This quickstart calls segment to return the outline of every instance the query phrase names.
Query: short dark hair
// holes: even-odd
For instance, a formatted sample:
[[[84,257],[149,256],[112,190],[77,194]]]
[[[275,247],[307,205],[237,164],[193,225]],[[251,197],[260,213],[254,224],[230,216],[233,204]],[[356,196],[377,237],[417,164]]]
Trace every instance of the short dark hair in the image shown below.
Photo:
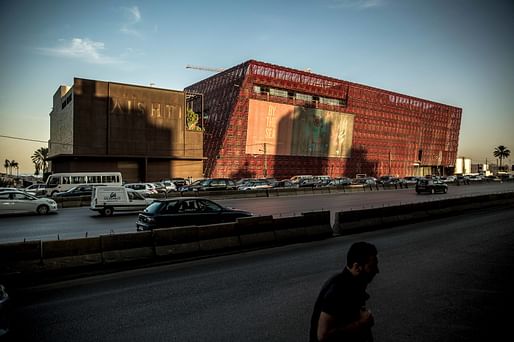
[[[347,266],[352,266],[355,262],[361,265],[365,264],[370,256],[376,256],[378,252],[376,248],[373,244],[367,242],[361,241],[362,242],[357,242],[352,245],[349,250],[347,256]]]

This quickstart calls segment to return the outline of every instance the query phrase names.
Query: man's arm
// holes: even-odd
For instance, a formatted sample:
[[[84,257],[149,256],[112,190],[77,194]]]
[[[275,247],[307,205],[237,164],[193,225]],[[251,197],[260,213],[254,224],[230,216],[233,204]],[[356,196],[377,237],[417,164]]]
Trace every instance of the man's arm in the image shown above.
[[[374,320],[372,315],[370,311],[366,309],[362,309],[360,312],[360,315],[359,319],[343,326],[339,325],[335,317],[327,313],[322,311],[319,319],[318,324],[317,337],[320,342],[324,341],[336,335],[341,333],[348,334],[352,334],[359,333],[364,330],[370,328],[374,324]]]

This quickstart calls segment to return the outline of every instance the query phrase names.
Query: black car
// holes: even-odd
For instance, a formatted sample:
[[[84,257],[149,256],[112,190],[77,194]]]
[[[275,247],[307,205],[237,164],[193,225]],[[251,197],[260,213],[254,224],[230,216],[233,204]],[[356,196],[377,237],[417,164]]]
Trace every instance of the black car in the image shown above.
[[[81,185],[71,188],[64,192],[60,192],[53,195],[52,197],[60,197],[58,198],[67,197],[74,197],[87,196],[91,196],[92,192],[92,185]]]
[[[237,188],[236,184],[233,180],[226,178],[212,178],[210,179],[204,179],[198,180],[194,182],[190,185],[183,186],[179,188],[179,191],[205,191],[228,190],[236,190]]]
[[[447,193],[448,189],[448,185],[442,181],[429,179],[420,179],[416,184],[416,192],[419,194],[423,192],[435,194],[433,193]]]
[[[182,197],[173,199],[157,200],[151,203],[139,216],[136,225],[138,231],[160,228],[173,227],[191,225],[204,225],[227,222],[234,222],[237,218],[253,216],[250,212],[224,207],[210,200],[199,197]]]

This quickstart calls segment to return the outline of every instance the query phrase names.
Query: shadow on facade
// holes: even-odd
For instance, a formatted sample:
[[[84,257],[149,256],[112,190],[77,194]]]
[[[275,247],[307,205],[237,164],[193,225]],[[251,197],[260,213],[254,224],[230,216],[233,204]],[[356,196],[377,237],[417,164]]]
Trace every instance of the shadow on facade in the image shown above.
[[[367,149],[362,146],[357,147],[352,147],[351,152],[351,157],[347,161],[347,166],[343,174],[346,177],[353,178],[357,175],[363,175],[376,177],[378,173],[378,167],[379,163],[375,160],[370,160],[368,157],[368,153]]]

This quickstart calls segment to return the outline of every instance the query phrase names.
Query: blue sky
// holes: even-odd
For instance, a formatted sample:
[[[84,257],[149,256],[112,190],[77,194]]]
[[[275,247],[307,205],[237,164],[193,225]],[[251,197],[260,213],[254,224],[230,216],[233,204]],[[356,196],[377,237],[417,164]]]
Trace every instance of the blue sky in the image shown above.
[[[45,141],[49,140],[49,117],[54,93],[61,84],[71,85],[75,77],[142,85],[153,83],[156,87],[179,90],[213,74],[208,72],[184,68],[187,64],[220,68],[227,68],[253,59],[312,72],[460,107],[463,111],[459,143],[459,156],[471,157],[475,162],[495,161],[492,152],[497,145],[504,145],[514,150],[514,0],[393,0],[201,1],[31,1],[0,1],[0,160],[13,159],[20,163],[20,172],[34,172],[30,156],[43,143],[12,139],[5,136]]]

